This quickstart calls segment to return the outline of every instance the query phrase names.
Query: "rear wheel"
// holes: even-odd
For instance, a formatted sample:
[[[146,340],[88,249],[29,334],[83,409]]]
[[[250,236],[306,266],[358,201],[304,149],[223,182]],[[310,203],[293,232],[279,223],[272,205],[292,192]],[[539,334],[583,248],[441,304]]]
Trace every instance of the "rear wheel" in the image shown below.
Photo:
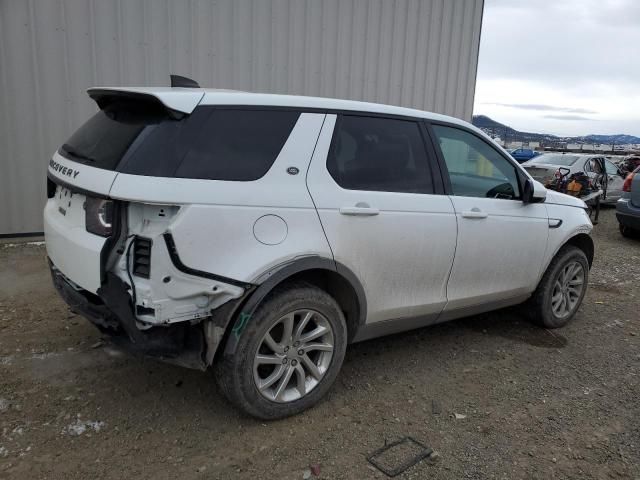
[[[565,326],[574,316],[583,300],[587,287],[588,282],[589,266],[587,258],[583,251],[575,246],[568,245],[563,247],[553,259],[527,306],[529,310],[529,314],[533,321],[546,328],[557,328]]]
[[[621,235],[627,238],[635,238],[638,233],[638,232],[625,225],[619,224],[619,228]]]
[[[312,406],[324,396],[333,383],[343,362],[346,348],[347,330],[343,313],[334,299],[322,290],[308,284],[299,284],[277,289],[259,306],[240,337],[235,355],[224,359],[216,368],[217,379],[228,399],[246,413],[262,419],[276,419],[296,414]]]

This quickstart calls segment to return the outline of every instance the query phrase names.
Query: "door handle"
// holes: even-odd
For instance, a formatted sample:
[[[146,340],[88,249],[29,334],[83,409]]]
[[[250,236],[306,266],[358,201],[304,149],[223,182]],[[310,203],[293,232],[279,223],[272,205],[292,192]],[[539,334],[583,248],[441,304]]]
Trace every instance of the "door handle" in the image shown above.
[[[374,216],[379,214],[379,209],[371,207],[366,203],[362,202],[358,202],[355,206],[345,207],[341,207],[339,210],[340,214],[344,215],[355,216]]]
[[[463,211],[461,214],[463,218],[481,219],[486,218],[488,217],[488,213],[484,212],[478,208],[476,207],[475,207],[470,210],[466,211]]]

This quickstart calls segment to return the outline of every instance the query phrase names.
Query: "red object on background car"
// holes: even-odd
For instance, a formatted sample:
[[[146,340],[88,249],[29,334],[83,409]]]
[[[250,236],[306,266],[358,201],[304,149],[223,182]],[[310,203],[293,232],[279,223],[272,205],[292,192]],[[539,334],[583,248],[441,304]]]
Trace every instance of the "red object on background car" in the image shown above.
[[[625,179],[623,184],[622,191],[625,192],[630,192],[631,190],[631,185],[634,177],[637,172],[637,169],[636,171],[629,173]]]

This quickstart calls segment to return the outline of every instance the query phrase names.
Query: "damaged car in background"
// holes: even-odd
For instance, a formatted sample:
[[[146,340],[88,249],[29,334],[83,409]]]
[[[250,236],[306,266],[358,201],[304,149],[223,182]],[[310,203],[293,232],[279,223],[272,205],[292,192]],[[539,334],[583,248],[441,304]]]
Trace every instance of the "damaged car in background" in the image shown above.
[[[532,320],[547,328],[563,327],[574,317],[586,292],[594,251],[586,205],[579,199],[546,189],[478,128],[458,119],[416,110],[343,100],[234,92],[199,88],[193,80],[174,76],[172,88],[91,88],[88,93],[100,109],[55,152],[48,166],[48,199],[44,211],[46,246],[54,285],[67,304],[124,348],[192,368],[213,370],[221,389],[234,405],[256,418],[275,419],[298,413],[318,402],[331,387],[341,367],[348,344],[517,304]]]

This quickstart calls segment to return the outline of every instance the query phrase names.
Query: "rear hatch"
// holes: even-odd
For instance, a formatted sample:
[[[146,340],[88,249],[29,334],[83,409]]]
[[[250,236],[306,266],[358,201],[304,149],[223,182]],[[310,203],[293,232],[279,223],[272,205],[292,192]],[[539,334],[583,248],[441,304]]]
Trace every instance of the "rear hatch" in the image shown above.
[[[100,89],[90,89],[89,94],[100,107],[99,111],[75,132],[59,149],[50,160],[48,166],[48,199],[44,213],[44,224],[47,252],[55,268],[67,278],[74,287],[80,287],[95,293],[100,286],[102,277],[102,251],[110,236],[114,233],[113,217],[116,210],[114,203],[108,200],[110,190],[123,165],[128,163],[130,169],[137,169],[136,163],[146,161],[146,156],[141,156],[135,162],[130,160],[138,145],[147,135],[164,135],[168,132],[179,129],[183,118],[193,111],[204,95],[203,90],[191,89]]]
[[[562,168],[562,173],[568,173],[573,165],[578,161],[579,156],[575,155],[560,153],[547,153],[538,156],[531,160],[522,164],[526,171],[536,180],[546,185],[552,180],[558,171]]]
[[[555,174],[560,167],[555,165],[533,164],[523,164],[523,166],[532,178],[544,184],[546,184],[553,179]]]

